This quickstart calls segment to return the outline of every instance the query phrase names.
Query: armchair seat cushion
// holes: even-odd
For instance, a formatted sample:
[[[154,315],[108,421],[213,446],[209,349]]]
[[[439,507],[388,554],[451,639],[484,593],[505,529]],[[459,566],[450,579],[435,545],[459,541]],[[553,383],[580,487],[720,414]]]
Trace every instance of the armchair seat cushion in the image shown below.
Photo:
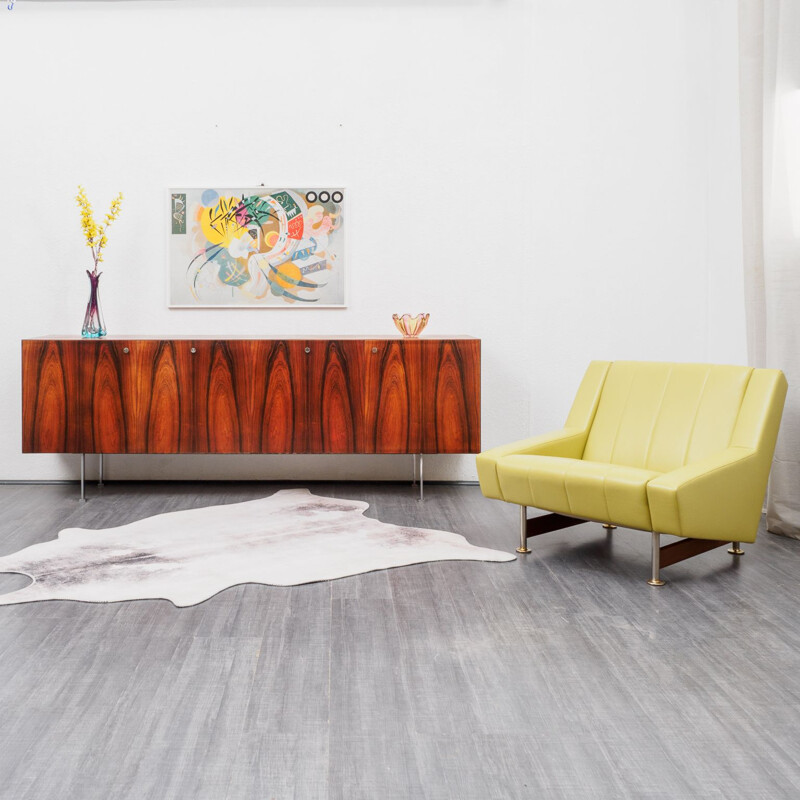
[[[650,531],[652,527],[647,495],[647,483],[663,474],[655,471],[610,463],[586,461],[574,458],[518,454],[500,457],[496,463],[497,475],[504,499],[509,502],[587,519]]]

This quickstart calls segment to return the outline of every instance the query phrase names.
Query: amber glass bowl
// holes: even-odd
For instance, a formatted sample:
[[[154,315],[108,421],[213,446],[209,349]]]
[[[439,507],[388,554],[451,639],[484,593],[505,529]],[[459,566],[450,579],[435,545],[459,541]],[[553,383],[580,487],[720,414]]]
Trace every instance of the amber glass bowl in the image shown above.
[[[396,326],[403,336],[411,338],[419,335],[424,329],[428,322],[430,314],[428,312],[414,316],[407,314],[399,315],[393,313],[393,320]]]

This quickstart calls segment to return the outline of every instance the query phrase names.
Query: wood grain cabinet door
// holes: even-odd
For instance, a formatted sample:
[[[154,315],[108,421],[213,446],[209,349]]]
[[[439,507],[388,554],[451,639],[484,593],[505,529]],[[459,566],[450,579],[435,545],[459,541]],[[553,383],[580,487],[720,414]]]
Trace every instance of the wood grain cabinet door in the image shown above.
[[[241,363],[242,352],[230,348],[228,341],[196,341],[194,345],[193,364],[195,453],[241,453],[241,435],[236,385],[236,373],[244,371],[245,365]]]
[[[363,400],[364,392],[365,344],[363,340],[312,340],[302,343],[307,366],[306,373],[307,386],[306,405],[307,435],[305,453],[353,453],[364,452],[365,420]]]
[[[184,340],[160,341],[155,351],[151,387],[151,400],[147,428],[147,453],[194,453],[194,432],[193,357],[191,343]]]
[[[222,340],[194,342],[194,366],[196,451],[212,453],[290,453],[305,446],[305,403],[304,398],[306,361],[297,343],[280,340]]]
[[[365,424],[365,447],[367,453],[422,453],[422,399],[421,395],[422,343],[418,340],[375,340],[366,342],[366,369],[364,402]]]
[[[301,342],[278,340],[271,342],[266,364],[265,400],[260,431],[258,452],[269,453],[305,453],[308,432],[307,411],[306,406],[307,382],[306,358]]]
[[[22,344],[22,452],[27,453],[81,453],[81,417],[79,385],[79,341],[24,340]]]
[[[186,351],[189,346],[183,342],[151,340],[114,341],[81,343],[81,401],[83,405],[83,422],[82,439],[84,452],[113,453],[172,453],[185,452],[191,443],[191,394]]]
[[[423,432],[422,453],[480,453],[480,340],[470,339],[454,339],[450,340],[420,340],[423,347],[422,391],[423,407]]]

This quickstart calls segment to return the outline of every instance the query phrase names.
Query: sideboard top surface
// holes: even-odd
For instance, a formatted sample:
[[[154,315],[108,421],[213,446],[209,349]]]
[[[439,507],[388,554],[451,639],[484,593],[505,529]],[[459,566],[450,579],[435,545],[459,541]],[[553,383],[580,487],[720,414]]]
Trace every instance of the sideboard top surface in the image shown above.
[[[439,336],[427,335],[415,337],[404,337],[398,334],[392,335],[315,335],[291,335],[287,336],[273,335],[174,335],[170,334],[160,335],[146,335],[130,334],[128,335],[109,335],[99,338],[88,338],[77,335],[53,335],[33,337],[26,337],[21,341],[82,341],[88,343],[108,341],[148,341],[152,340],[165,341],[314,341],[381,341],[386,340],[427,341],[475,340],[479,337],[465,335],[443,335]]]

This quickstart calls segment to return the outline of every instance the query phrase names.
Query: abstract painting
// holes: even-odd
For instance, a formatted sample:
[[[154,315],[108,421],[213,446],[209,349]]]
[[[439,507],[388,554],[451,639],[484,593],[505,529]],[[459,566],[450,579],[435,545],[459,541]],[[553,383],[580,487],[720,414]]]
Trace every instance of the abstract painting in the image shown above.
[[[310,189],[262,188],[223,188],[171,189],[169,195],[169,307],[288,308],[345,307],[344,192],[342,188]]]

